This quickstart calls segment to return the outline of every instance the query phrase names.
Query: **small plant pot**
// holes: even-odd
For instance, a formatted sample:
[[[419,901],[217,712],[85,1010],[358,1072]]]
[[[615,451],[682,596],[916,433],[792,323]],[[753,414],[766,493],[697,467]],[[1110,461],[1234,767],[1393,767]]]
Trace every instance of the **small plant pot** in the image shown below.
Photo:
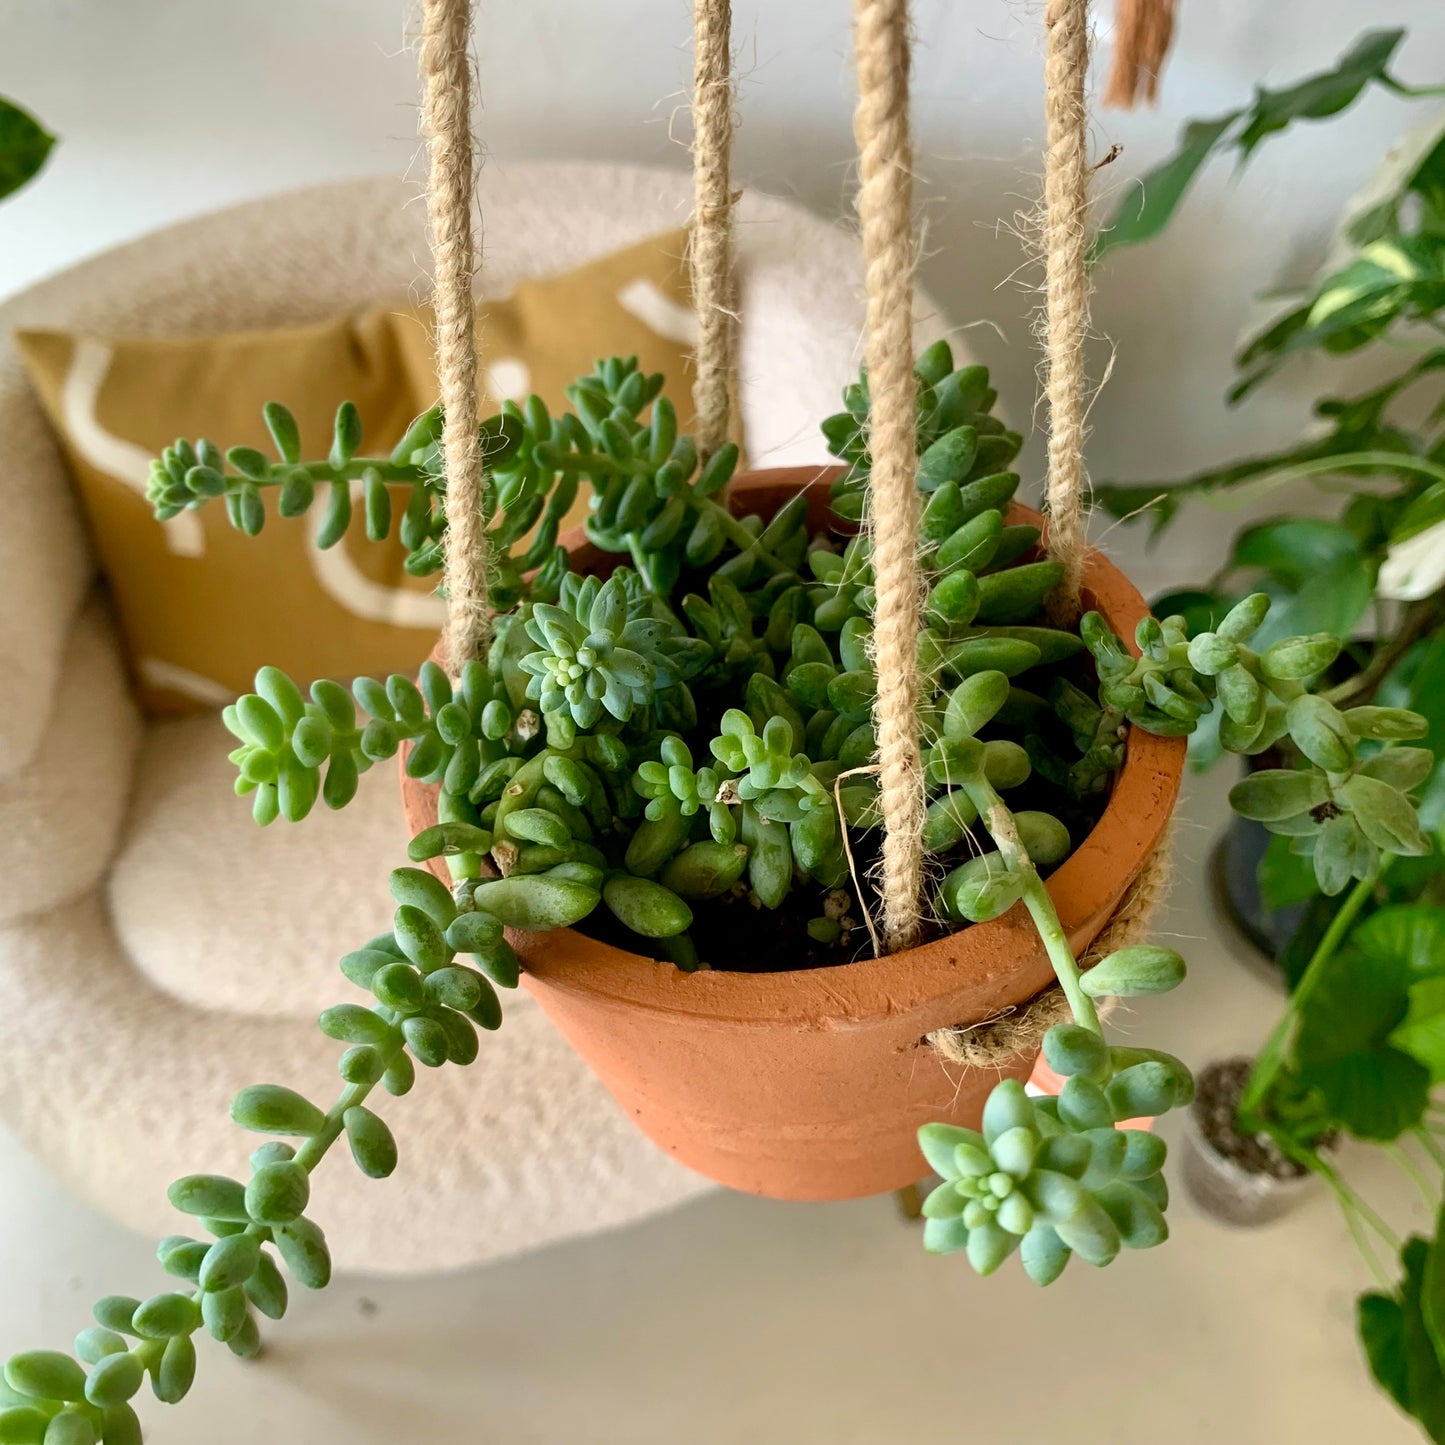
[[[544,934],[508,933],[524,967],[523,984],[643,1132],[679,1160],[725,1186],[778,1199],[823,1200],[857,1197],[900,1188],[926,1175],[915,1130],[930,1120],[977,1127],[983,1103],[1000,1077],[1027,1078],[1035,1062],[1032,1050],[996,1068],[969,1070],[945,1065],[924,1039],[933,1030],[983,1021],[1026,1001],[1054,980],[1045,951],[1021,904],[1003,916],[911,950],[840,966],[765,973],[733,972],[718,964],[693,974],[567,930]],[[1073,947],[1084,949],[1102,929],[1162,835],[1176,797],[1184,760],[1184,742],[1131,731],[1123,767],[1099,823],[1047,883]],[[841,468],[780,469],[743,475],[730,488],[733,509],[768,516],[801,488],[810,488],[810,525],[826,525],[829,483]],[[1085,571],[1086,600],[1126,639],[1148,610],[1137,590],[1097,552]],[[412,834],[436,821],[436,790],[402,774],[403,803]],[[606,574],[618,560],[570,537],[574,568]],[[1010,521],[1039,523],[1038,514],[1016,506]]]
[[[1239,1134],[1233,1121],[1253,1060],[1234,1058],[1211,1064],[1198,1076],[1196,1098],[1187,1117],[1184,1134],[1182,1177],[1191,1199],[1202,1212],[1219,1222],[1244,1228],[1266,1224],[1292,1211],[1317,1183],[1313,1174],[1286,1158],[1267,1137],[1251,1138]]]

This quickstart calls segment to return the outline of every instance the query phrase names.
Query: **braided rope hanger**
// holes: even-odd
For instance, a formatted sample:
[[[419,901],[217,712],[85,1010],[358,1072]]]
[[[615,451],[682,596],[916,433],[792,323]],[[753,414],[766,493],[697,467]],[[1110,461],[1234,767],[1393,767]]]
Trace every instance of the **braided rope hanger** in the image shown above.
[[[428,150],[427,213],[434,264],[433,300],[439,393],[444,419],[441,447],[445,477],[446,536],[443,579],[447,601],[446,655],[454,672],[485,653],[490,621],[487,603],[487,544],[482,507],[482,463],[478,414],[474,228],[475,155],[471,125],[471,0],[423,0],[421,63],[423,85],[422,127]]]
[[[694,0],[694,46],[693,147],[694,209],[689,248],[691,290],[697,326],[693,395],[698,450],[703,463],[728,439],[731,393],[735,375],[737,320],[734,257],[733,193],[730,176],[732,138],[735,124],[731,50],[731,0]]]
[[[913,250],[909,121],[909,22],[907,0],[854,0],[854,26],[859,98],[854,124],[860,159],[858,206],[866,268],[867,313],[865,345],[870,391],[870,516],[877,598],[873,637],[878,685],[874,714],[880,766],[880,803],[885,831],[882,870],[883,936],[890,952],[914,941],[921,925],[924,798],[918,719],[917,639],[921,624],[917,546],[918,518],[912,328]],[[1084,556],[1084,342],[1088,327],[1086,274],[1088,186],[1085,86],[1088,67],[1087,0],[1049,0],[1047,8],[1045,213],[1047,395],[1050,425],[1046,504],[1050,519],[1048,551],[1065,569],[1055,600],[1061,621],[1077,617]]]
[[[922,923],[924,793],[918,720],[917,638],[922,621],[916,554],[918,525],[912,323],[913,245],[907,0],[853,0],[859,94],[854,127],[860,155],[859,213],[866,269],[867,312],[865,344],[870,384],[870,516],[877,598],[873,632],[878,685],[875,711],[884,831],[882,897],[885,946],[892,952],[915,941]],[[435,270],[434,296],[439,389],[445,417],[447,652],[453,669],[485,651],[488,629],[485,529],[481,509],[482,459],[478,430],[473,221],[475,155],[471,131],[470,0],[423,0],[423,124],[430,160],[427,203]],[[1088,65],[1087,0],[1050,0],[1047,7],[1046,328],[1050,433],[1047,495],[1050,553],[1064,564],[1063,609],[1076,615],[1083,562],[1084,339],[1087,332],[1086,246],[1088,185],[1085,87]],[[698,336],[694,400],[705,453],[726,439],[736,340],[730,145],[734,120],[730,54],[731,0],[695,0],[695,209],[691,261]]]

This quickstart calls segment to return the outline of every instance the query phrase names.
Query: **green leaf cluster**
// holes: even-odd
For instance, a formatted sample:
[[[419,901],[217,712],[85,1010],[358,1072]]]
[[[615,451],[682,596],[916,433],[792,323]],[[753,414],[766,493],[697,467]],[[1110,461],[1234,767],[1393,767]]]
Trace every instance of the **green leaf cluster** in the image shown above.
[[[480,878],[488,863],[509,880],[566,871],[639,939],[659,940],[682,967],[695,963],[691,904],[744,886],[763,907],[778,908],[795,888],[816,889],[815,937],[841,942],[847,927],[826,915],[826,895],[850,883],[847,830],[863,835],[878,825],[871,620],[873,583],[867,534],[847,536],[870,462],[853,410],[824,428],[851,463],[833,498],[836,533],[811,531],[805,492],[768,517],[734,517],[716,495],[737,462],[731,447],[702,462],[658,387],[629,360],[611,359],[568,391],[576,412],[553,417],[534,399],[485,423],[496,616],[488,659],[467,663],[455,682],[429,662],[417,677],[314,684],[307,694],[273,668],[223,716],[240,744],[231,755],[258,822],[302,819],[318,801],[344,807],[367,768],[402,751],[410,776],[441,785],[438,826],[412,842],[414,860],[445,856],[455,877]],[[1079,798],[1060,786],[1072,739],[1036,694],[1014,682],[1070,670],[1087,686],[1079,636],[1041,624],[1037,615],[1061,575],[1056,564],[1033,560],[1038,529],[1004,522],[1019,477],[999,470],[1019,443],[987,414],[995,398],[983,368],[956,368],[945,344],[919,358],[919,476],[929,623],[920,640],[930,809],[926,843],[950,873],[978,855],[962,781],[974,775],[999,789],[1029,789],[1025,826],[1052,867],[1067,853],[1071,821],[1088,826]],[[223,494],[232,508],[288,475],[357,472],[360,422],[343,406],[325,462],[305,462],[290,414],[274,405],[267,414],[281,463],[233,448],[227,473],[208,444],[170,448],[155,467],[161,510]],[[593,487],[588,539],[629,562],[586,578],[569,571],[552,522],[585,479]],[[430,497],[423,547],[439,549],[444,523],[435,474],[439,413],[432,409],[386,465],[412,471],[414,495]],[[536,527],[538,538],[507,574],[502,549]],[[1123,756],[1117,727],[1107,768],[1096,769],[1096,795]],[[948,886],[939,893],[941,911],[960,921]],[[854,409],[867,397],[865,377],[846,394]]]
[[[1352,930],[1346,942],[1326,961],[1300,1009],[1293,1070],[1296,1087],[1315,1092],[1334,1124],[1363,1139],[1390,1141],[1421,1124],[1432,1083],[1445,1079],[1445,909],[1412,903],[1379,909]]]
[[[1031,1099],[1016,1080],[1003,1080],[992,1090],[983,1113],[982,1132],[941,1124],[924,1125],[918,1136],[925,1159],[942,1180],[924,1201],[925,1248],[936,1253],[964,1252],[978,1274],[989,1275],[1017,1250],[1026,1274],[1041,1286],[1055,1281],[1075,1254],[1096,1268],[1109,1264],[1121,1250],[1151,1248],[1167,1240],[1167,1187],[1161,1173],[1167,1150],[1163,1140],[1148,1130],[1118,1127],[1126,1120],[1161,1114],[1193,1099],[1193,1081],[1181,1061],[1159,1051],[1108,1047],[1095,1031],[1077,1024],[1061,1024],[1045,1034],[1044,1057],[1067,1081],[1058,1097]],[[1124,988],[1141,982],[1167,988],[1162,973],[1126,959],[1116,963],[1113,971]],[[1175,954],[1165,968],[1176,983],[1183,973]]]
[[[1405,35],[1403,28],[1365,32],[1330,70],[1318,73],[1279,90],[1258,87],[1253,103],[1211,120],[1191,121],[1185,128],[1176,154],[1140,178],[1137,189],[1125,195],[1108,223],[1103,227],[1093,251],[1095,261],[1113,249],[1153,239],[1166,228],[1206,162],[1215,155],[1233,150],[1241,167],[1267,137],[1283,132],[1296,121],[1326,119],[1351,106],[1372,82],[1408,94],[1409,90],[1390,76],[1388,67]]]
[[[318,799],[343,807],[369,765],[402,752],[410,775],[439,785],[438,821],[411,840],[411,862],[447,859],[455,889],[414,866],[393,874],[394,927],[341,961],[370,1002],[327,1009],[320,1027],[343,1044],[341,1097],[328,1111],[269,1083],[237,1096],[237,1122],[288,1137],[256,1152],[249,1182],[196,1175],[176,1185],[176,1203],[215,1224],[214,1241],[172,1241],[196,1288],[166,1319],[186,1341],[201,1327],[248,1348],[270,1247],[304,1284],[325,1277],[324,1241],[307,1216],[309,1169],[342,1133],[364,1173],[382,1175],[396,1164],[395,1141],[364,1101],[376,1084],[402,1094],[423,1067],[470,1063],[520,968],[504,931],[568,928],[602,909],[636,946],[688,970],[705,962],[692,935],[697,908],[734,892],[769,910],[792,898],[815,906],[807,931],[818,944],[848,944],[852,850],[876,844],[874,581],[867,533],[855,534],[869,468],[866,376],[824,430],[849,470],[834,492],[832,526],[810,527],[806,492],[767,517],[735,517],[719,494],[737,462],[731,447],[701,459],[653,378],[615,357],[568,392],[575,411],[554,418],[534,399],[482,424],[489,461],[483,493],[495,606],[492,648],[451,676],[430,663],[417,676],[300,687],[272,668],[227,712],[239,782],[260,821],[303,818]],[[1164,1238],[1163,1146],[1121,1122],[1188,1102],[1189,1072],[1167,1053],[1105,1044],[1093,999],[1165,991],[1184,975],[1172,950],[1124,948],[1082,975],[1040,874],[1066,860],[1122,762],[1128,724],[1189,733],[1217,711],[1241,752],[1288,733],[1325,778],[1330,803],[1407,854],[1418,840],[1374,783],[1403,796],[1417,750],[1378,746],[1420,731],[1413,713],[1377,706],[1338,711],[1309,691],[1339,649],[1335,636],[1292,636],[1254,647],[1270,599],[1248,597],[1213,629],[1191,636],[1182,616],[1140,624],[1137,658],[1092,614],[1076,630],[1049,625],[1042,614],[1061,571],[1036,555],[1037,529],[1007,522],[1019,438],[992,418],[989,379],[936,346],[919,359],[918,475],[927,624],[919,639],[926,845],[937,867],[933,911],[950,928],[1024,906],[1038,930],[1076,1020],[1051,1031],[1045,1052],[1069,1082],[1059,1100],[1030,1102],[1015,1085],[1000,1085],[977,1134],[927,1126],[924,1148],[946,1181],[930,1198],[930,1247],[963,1250],[984,1273],[1018,1248],[1030,1273],[1047,1283],[1075,1252],[1096,1264]],[[285,409],[267,411],[281,462],[178,443],[157,464],[160,511],[220,496],[248,531],[264,488],[306,476],[372,493],[368,530],[382,536],[390,522],[359,458],[360,422],[343,407],[326,461],[306,463]],[[403,539],[430,568],[444,542],[432,411],[380,479],[411,484],[417,525]],[[584,480],[593,487],[587,537],[627,561],[584,577],[571,571],[556,525]],[[136,1315],[108,1305],[98,1325],[121,1334]],[[1425,998],[1395,1021],[1429,1035]],[[120,1386],[139,1382],[134,1365],[105,1366]]]

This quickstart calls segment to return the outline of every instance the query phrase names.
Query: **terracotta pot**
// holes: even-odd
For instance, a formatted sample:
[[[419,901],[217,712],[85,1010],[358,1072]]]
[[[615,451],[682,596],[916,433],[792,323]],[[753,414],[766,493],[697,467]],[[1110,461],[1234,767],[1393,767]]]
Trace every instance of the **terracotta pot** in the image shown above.
[[[525,968],[524,985],[646,1136],[684,1163],[728,1187],[776,1198],[830,1201],[900,1188],[927,1173],[914,1136],[919,1125],[936,1120],[976,1127],[986,1095],[1002,1076],[1027,1079],[1035,1061],[1031,1051],[997,1070],[961,1070],[943,1064],[923,1039],[932,1030],[984,1020],[1028,999],[1054,980],[1044,951],[1021,904],[1002,917],[909,951],[835,967],[763,974],[714,970],[692,973],[591,940],[575,930],[511,936]],[[1074,947],[1081,950],[1099,933],[1160,837],[1175,801],[1184,759],[1184,741],[1161,739],[1133,730],[1112,796],[1098,824],[1047,884]],[[730,490],[735,511],[769,514],[800,487],[812,486],[812,526],[824,526],[832,468],[795,468],[746,474]],[[1088,599],[1126,639],[1148,609],[1137,591],[1102,555],[1092,554],[1084,576]],[[436,820],[436,790],[402,775],[403,803],[412,834]],[[573,562],[604,573],[619,561],[579,541]],[[1016,506],[1009,520],[1038,522],[1038,514]]]

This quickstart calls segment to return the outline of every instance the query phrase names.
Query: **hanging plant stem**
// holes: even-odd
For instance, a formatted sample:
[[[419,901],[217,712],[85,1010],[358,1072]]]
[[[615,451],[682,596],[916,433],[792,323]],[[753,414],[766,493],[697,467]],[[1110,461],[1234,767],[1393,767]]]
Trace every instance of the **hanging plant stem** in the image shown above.
[[[1078,963],[1048,891],[1020,837],[1014,816],[998,792],[985,779],[963,783],[963,789],[978,811],[1008,868],[1022,879],[1021,897],[1045,947],[1076,1023],[1102,1037],[1102,1029],[1094,1002],[1083,990]]]
[[[1299,1016],[1324,974],[1325,967],[1348,934],[1353,921],[1390,865],[1394,855],[1386,854],[1371,876],[1356,881],[1317,946],[1291,995],[1287,1006],[1259,1053],[1241,1099],[1238,1113],[1239,1129],[1246,1134],[1264,1132],[1270,1128],[1261,1110],[1270,1090],[1284,1068]]]

